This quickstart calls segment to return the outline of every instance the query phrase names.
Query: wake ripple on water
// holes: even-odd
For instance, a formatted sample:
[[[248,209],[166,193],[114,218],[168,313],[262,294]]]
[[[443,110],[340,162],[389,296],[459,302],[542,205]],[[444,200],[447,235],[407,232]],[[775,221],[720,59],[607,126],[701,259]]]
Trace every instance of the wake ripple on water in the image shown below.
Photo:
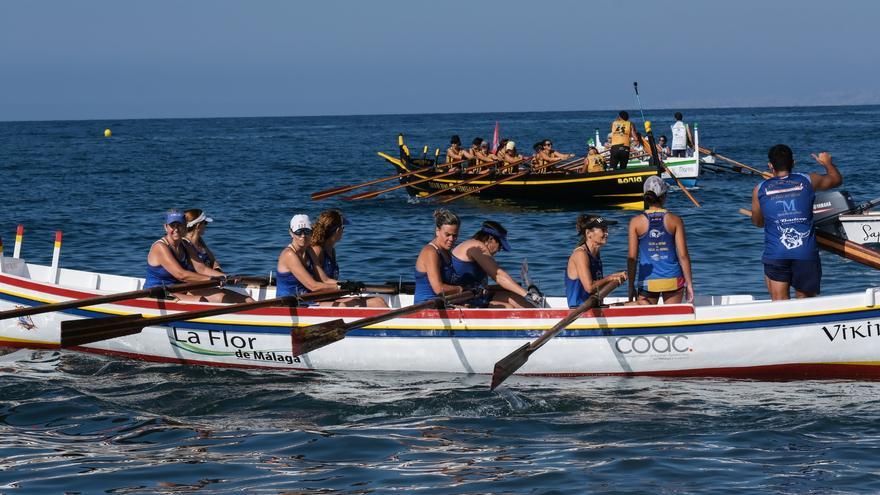
[[[182,492],[196,490],[316,493],[322,490],[356,493],[418,490],[427,493],[534,493],[629,492],[772,491],[782,493],[872,491],[878,489],[877,384],[869,382],[762,382],[712,379],[672,380],[645,378],[544,379],[512,377],[506,387],[490,393],[485,376],[384,373],[263,373],[117,361],[70,353],[20,351],[0,357],[0,430],[5,441],[0,451],[0,486],[38,492],[115,490],[120,493]]]

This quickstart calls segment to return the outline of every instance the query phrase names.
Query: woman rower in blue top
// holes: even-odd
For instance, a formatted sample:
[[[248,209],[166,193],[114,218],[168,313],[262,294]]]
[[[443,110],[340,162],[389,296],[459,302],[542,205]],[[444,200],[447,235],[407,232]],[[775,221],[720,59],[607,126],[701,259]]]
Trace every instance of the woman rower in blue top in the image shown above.
[[[311,236],[313,231],[309,216],[302,214],[292,216],[289,226],[289,230],[292,240],[280,253],[277,263],[277,280],[276,297],[291,295],[300,295],[317,291],[353,288],[353,283],[347,282],[339,283],[334,279],[327,276],[311,249]],[[320,302],[315,304],[322,306],[358,306],[357,298],[343,298],[337,300]]]
[[[577,218],[576,225],[577,232],[580,237],[579,244],[573,251],[569,258],[564,282],[567,300],[569,308],[575,308],[582,304],[595,292],[600,288],[615,280],[624,281],[628,275],[622,271],[603,277],[603,266],[599,251],[607,242],[609,225],[618,224],[612,220],[607,220],[600,216],[588,215],[581,215]]]
[[[498,265],[494,257],[501,250],[509,251],[510,247],[507,238],[507,231],[498,222],[486,221],[472,238],[458,245],[452,252],[451,262],[455,275],[455,283],[466,288],[485,287],[490,277],[505,290],[499,290],[471,300],[466,304],[476,307],[518,308],[525,307],[543,307],[543,298],[536,286],[526,290],[516,283],[509,274]]]
[[[213,219],[209,217],[200,209],[189,209],[184,212],[184,216],[186,221],[186,235],[181,241],[190,252],[190,256],[198,258],[205,265],[218,271],[222,271],[219,263],[213,253],[204,241],[204,233],[208,223],[212,223]]]
[[[328,280],[338,280],[340,271],[336,256],[335,246],[342,238],[345,226],[350,223],[340,210],[332,209],[323,212],[318,216],[313,226],[310,247],[317,265],[321,267]],[[388,307],[384,299],[380,297],[359,297],[348,299],[343,299],[347,306]]]
[[[181,242],[185,234],[186,225],[184,214],[177,210],[169,210],[165,217],[165,236],[153,243],[147,258],[147,273],[144,288],[165,285],[173,285],[181,283],[205,281],[224,274],[207,266],[198,259],[193,258]],[[180,293],[172,293],[178,300],[185,301],[233,302],[243,302],[251,300],[244,295],[234,292],[221,289],[203,289]]]
[[[629,246],[628,259],[629,299],[639,304],[657,304],[662,296],[664,303],[671,304],[684,302],[692,303],[694,295],[690,261],[686,241],[684,224],[681,218],[663,208],[668,187],[665,181],[658,176],[651,176],[644,182],[644,194],[645,212],[631,219],[629,226]],[[637,263],[638,265],[638,279],[634,280]],[[636,300],[636,287],[639,293]]]
[[[460,221],[457,215],[446,209],[439,209],[434,212],[435,226],[435,238],[422,248],[415,265],[415,286],[414,303],[420,303],[434,298],[442,293],[447,296],[457,294],[464,290],[460,285],[454,285],[455,273],[452,267],[451,255],[450,251],[454,245],[459,233]]]

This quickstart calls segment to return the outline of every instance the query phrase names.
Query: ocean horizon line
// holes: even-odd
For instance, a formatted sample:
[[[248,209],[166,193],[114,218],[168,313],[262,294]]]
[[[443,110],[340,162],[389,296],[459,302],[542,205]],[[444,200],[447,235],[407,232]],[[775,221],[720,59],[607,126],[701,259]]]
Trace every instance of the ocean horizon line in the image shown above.
[[[633,108],[614,108],[581,110],[547,110],[464,112],[414,112],[392,113],[366,113],[307,115],[246,115],[212,116],[124,117],[57,119],[32,119],[4,120],[0,117],[0,124],[31,123],[70,122],[144,121],[155,120],[223,120],[246,119],[309,119],[332,118],[409,116],[421,115],[430,116],[434,115],[443,116],[459,115],[466,116],[482,115],[535,114],[550,114],[614,112],[626,110],[631,112],[638,108],[634,105]],[[826,104],[808,105],[780,105],[746,106],[692,107],[658,107],[644,108],[645,112],[676,110],[681,112],[696,111],[741,110],[747,109],[760,110],[770,110],[802,108],[817,108],[880,107],[880,103],[871,103],[867,104],[853,104],[831,105]]]

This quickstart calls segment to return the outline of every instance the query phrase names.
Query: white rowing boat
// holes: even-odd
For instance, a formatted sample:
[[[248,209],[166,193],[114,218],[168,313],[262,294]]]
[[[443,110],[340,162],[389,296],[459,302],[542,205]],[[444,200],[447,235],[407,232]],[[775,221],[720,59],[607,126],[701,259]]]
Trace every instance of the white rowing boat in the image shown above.
[[[708,157],[699,155],[699,130],[695,127],[694,132],[695,148],[692,156],[682,157],[667,157],[662,160],[665,166],[669,168],[685,187],[696,187],[701,170],[701,164],[705,163],[703,159]],[[651,166],[650,160],[645,159],[632,159],[628,162],[627,169],[637,169]],[[668,172],[662,172],[661,177],[672,185],[676,184],[674,179],[670,176]],[[596,142],[599,142],[599,133],[597,128],[595,134]]]
[[[624,375],[719,376],[787,378],[880,378],[880,288],[873,287],[848,294],[778,302],[756,299],[749,295],[701,296],[692,304],[605,307],[587,312],[532,357],[517,373],[562,376],[619,374]],[[262,368],[280,370],[372,370],[468,373],[492,373],[494,362],[545,332],[569,313],[562,298],[550,298],[550,309],[465,309],[425,310],[351,331],[345,339],[297,357],[291,350],[291,329],[341,318],[348,322],[388,311],[370,308],[272,307],[147,327],[138,333],[72,347],[77,351],[153,361],[224,367]],[[0,258],[0,311],[139,289],[142,279],[31,264],[17,258]],[[0,345],[25,348],[60,348],[60,324],[65,321],[138,314],[153,317],[223,305],[150,299],[135,299],[24,317],[0,320]],[[411,304],[411,295],[383,296],[393,308]],[[274,288],[247,289],[259,300],[273,297]]]

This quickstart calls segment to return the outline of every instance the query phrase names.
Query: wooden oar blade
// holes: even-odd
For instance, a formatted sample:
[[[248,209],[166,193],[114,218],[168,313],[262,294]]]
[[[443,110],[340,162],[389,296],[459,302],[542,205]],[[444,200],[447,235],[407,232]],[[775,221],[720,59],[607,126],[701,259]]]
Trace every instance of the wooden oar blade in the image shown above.
[[[142,315],[138,314],[113,317],[96,319],[72,320],[61,322],[61,334],[60,343],[61,347],[77,346],[123,336],[140,333],[147,323],[139,324],[143,319]],[[105,323],[100,320],[110,320]]]
[[[531,343],[527,343],[495,363],[491,385],[491,391],[496,388],[526,363],[531,353]]]
[[[294,357],[311,352],[325,346],[343,339],[348,330],[343,319],[337,319],[330,321],[304,327],[293,328],[291,332],[292,352]]]

